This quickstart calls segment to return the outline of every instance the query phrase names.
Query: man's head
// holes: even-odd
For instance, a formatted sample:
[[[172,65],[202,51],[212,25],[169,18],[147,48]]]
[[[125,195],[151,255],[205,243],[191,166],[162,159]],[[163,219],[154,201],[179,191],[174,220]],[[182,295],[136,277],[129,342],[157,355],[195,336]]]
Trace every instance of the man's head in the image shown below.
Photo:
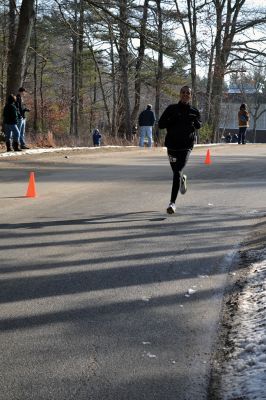
[[[27,91],[26,90],[24,87],[20,87],[18,91],[18,94],[22,97],[24,97]]]
[[[180,91],[180,100],[181,102],[186,104],[190,102],[192,97],[192,91],[190,87],[186,85],[187,86],[183,86]]]
[[[241,103],[240,110],[246,110],[247,108],[247,106],[244,102],[242,105]]]
[[[148,110],[151,110],[152,109],[152,105],[150,104],[148,104],[147,107]]]
[[[7,99],[7,103],[10,104],[11,104],[15,103],[16,99],[16,96],[14,94],[10,94]]]

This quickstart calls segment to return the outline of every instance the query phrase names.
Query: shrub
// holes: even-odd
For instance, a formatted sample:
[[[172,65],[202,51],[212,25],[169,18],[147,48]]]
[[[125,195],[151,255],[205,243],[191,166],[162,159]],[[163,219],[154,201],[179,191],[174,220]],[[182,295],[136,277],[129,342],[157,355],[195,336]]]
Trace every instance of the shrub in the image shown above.
[[[212,133],[212,129],[210,125],[206,123],[205,123],[199,131],[198,136],[198,143],[210,143],[211,141]]]

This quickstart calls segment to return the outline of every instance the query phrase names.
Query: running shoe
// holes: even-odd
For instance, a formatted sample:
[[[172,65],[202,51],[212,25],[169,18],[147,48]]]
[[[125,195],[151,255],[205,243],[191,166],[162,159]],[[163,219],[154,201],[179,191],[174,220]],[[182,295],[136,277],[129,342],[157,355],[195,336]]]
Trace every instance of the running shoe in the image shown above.
[[[167,207],[167,212],[168,214],[172,214],[175,213],[176,208],[175,203],[170,202],[168,208]]]
[[[185,175],[183,175],[181,179],[180,193],[183,195],[186,193],[187,189],[187,176]]]

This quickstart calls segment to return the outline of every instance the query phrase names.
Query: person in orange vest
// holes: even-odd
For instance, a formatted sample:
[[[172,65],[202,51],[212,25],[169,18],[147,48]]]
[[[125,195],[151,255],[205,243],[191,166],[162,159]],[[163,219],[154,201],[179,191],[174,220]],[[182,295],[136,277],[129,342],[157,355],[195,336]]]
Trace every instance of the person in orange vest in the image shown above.
[[[246,133],[247,129],[249,126],[249,114],[247,110],[247,105],[243,103],[242,105],[241,103],[240,109],[238,113],[239,132],[238,135],[238,144],[246,144]]]

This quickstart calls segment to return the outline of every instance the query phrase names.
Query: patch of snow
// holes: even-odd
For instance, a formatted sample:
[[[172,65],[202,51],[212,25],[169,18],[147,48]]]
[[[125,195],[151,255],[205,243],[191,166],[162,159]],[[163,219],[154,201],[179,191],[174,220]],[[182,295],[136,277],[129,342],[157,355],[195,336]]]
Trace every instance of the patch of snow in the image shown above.
[[[67,147],[47,148],[41,148],[25,150],[18,152],[6,152],[0,153],[0,157],[22,156],[26,154],[37,154],[57,152],[65,151],[80,150],[86,150],[99,151],[99,149],[104,148],[126,148],[130,147],[130,148],[134,147],[138,148],[138,146],[119,146],[109,145],[111,146],[91,147]]]
[[[230,400],[237,397],[249,400],[266,400],[266,253],[262,253],[262,261],[252,264],[248,280],[240,299],[239,307],[234,318],[231,330],[229,336],[229,341],[234,344],[232,353],[229,360],[225,364],[225,369],[222,375],[222,386],[221,390],[223,400]]]
[[[190,295],[196,293],[196,290],[192,288],[189,288],[188,291],[189,296]]]

